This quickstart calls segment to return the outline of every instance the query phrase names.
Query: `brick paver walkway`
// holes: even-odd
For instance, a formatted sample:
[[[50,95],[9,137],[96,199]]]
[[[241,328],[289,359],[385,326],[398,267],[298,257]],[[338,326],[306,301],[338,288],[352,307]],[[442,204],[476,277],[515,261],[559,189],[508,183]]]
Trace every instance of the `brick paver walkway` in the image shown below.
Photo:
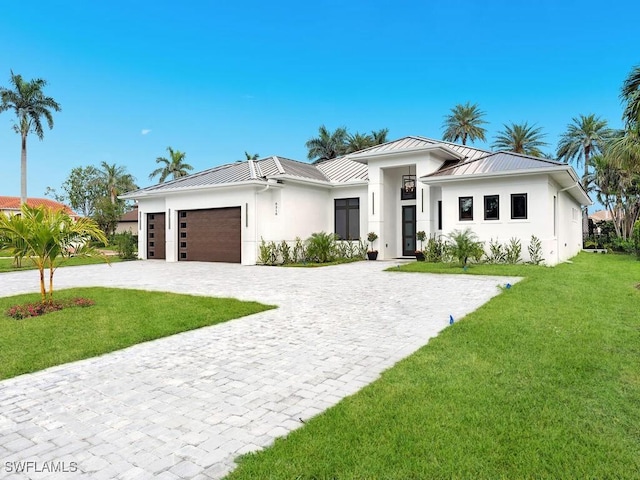
[[[394,262],[365,262],[313,269],[238,266],[225,264],[143,261],[60,269],[56,274],[56,288],[101,285],[241,298],[279,305],[278,309],[131,347],[124,350],[0,382],[0,478],[175,479],[220,478],[234,468],[234,457],[266,446],[337,402],[375,380],[380,373],[422,346],[448,324],[450,314],[459,319],[499,293],[498,285],[518,280],[493,277],[430,275],[382,272]],[[0,296],[37,290],[36,272],[0,274]],[[12,473],[18,461],[31,462],[28,475]],[[76,471],[65,473],[34,472],[53,467]]]

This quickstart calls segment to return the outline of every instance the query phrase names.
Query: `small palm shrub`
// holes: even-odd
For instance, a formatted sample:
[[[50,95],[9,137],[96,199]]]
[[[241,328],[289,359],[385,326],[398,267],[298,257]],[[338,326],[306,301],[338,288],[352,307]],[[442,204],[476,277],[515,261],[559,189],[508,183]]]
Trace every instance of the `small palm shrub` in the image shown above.
[[[459,261],[463,265],[467,265],[469,259],[472,258],[478,262],[484,252],[483,243],[479,241],[477,236],[469,227],[463,231],[458,230],[454,230],[447,236],[448,242],[447,248],[451,256]]]
[[[320,263],[324,263],[332,261],[336,258],[336,235],[331,233],[321,232],[313,233],[307,240],[306,244],[307,260],[313,262]]]

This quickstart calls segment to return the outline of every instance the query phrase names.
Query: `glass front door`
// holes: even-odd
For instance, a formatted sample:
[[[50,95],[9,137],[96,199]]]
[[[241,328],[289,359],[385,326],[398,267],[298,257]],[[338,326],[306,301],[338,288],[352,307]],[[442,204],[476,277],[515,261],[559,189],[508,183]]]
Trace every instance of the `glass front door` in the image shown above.
[[[402,243],[403,247],[402,256],[414,256],[416,247],[416,206],[402,206]]]

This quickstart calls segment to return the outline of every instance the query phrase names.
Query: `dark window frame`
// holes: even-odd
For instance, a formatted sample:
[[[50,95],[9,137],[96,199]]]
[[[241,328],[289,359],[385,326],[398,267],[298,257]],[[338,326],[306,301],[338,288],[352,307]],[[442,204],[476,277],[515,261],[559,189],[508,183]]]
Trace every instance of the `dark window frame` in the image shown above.
[[[510,198],[511,214],[511,220],[524,220],[528,219],[528,193],[518,193],[516,194],[511,194]],[[524,216],[516,216],[515,213],[516,208],[514,208],[514,202],[518,199],[524,199]]]
[[[344,198],[334,199],[334,233],[338,236],[340,240],[356,240],[360,238],[360,197],[352,197],[350,198]],[[352,229],[349,220],[351,211],[357,211],[357,234],[354,239],[349,233]],[[338,211],[343,211],[345,212],[343,225],[338,225]],[[344,233],[346,236],[342,237]]]
[[[473,196],[465,196],[463,197],[459,197],[459,221],[473,221]],[[466,216],[463,212],[463,202],[468,200],[472,201],[471,202],[470,209],[469,208],[470,214]]]
[[[500,220],[500,195],[484,195],[484,220],[487,221]],[[489,216],[489,212],[490,210],[486,202],[493,200],[494,198],[496,201],[495,216]]]

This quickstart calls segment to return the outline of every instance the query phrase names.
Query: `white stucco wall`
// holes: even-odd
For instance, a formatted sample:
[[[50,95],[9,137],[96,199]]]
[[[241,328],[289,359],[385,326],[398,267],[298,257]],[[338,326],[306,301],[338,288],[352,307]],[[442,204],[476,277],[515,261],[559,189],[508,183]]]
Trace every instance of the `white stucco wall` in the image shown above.
[[[528,248],[532,234],[541,239],[545,263],[552,265],[569,258],[579,252],[581,238],[579,221],[575,222],[572,218],[572,208],[579,208],[579,204],[566,192],[560,192],[560,188],[546,175],[530,175],[526,176],[486,179],[442,184],[443,218],[443,235],[449,234],[454,230],[463,230],[469,227],[484,243],[487,250],[491,239],[505,244],[512,238],[518,238],[522,246],[522,257],[525,262],[529,260]],[[511,194],[527,193],[527,219],[511,219]],[[484,220],[484,195],[499,195],[499,220]],[[459,220],[459,197],[473,196],[473,220]],[[554,195],[557,199],[556,217],[554,221]]]

